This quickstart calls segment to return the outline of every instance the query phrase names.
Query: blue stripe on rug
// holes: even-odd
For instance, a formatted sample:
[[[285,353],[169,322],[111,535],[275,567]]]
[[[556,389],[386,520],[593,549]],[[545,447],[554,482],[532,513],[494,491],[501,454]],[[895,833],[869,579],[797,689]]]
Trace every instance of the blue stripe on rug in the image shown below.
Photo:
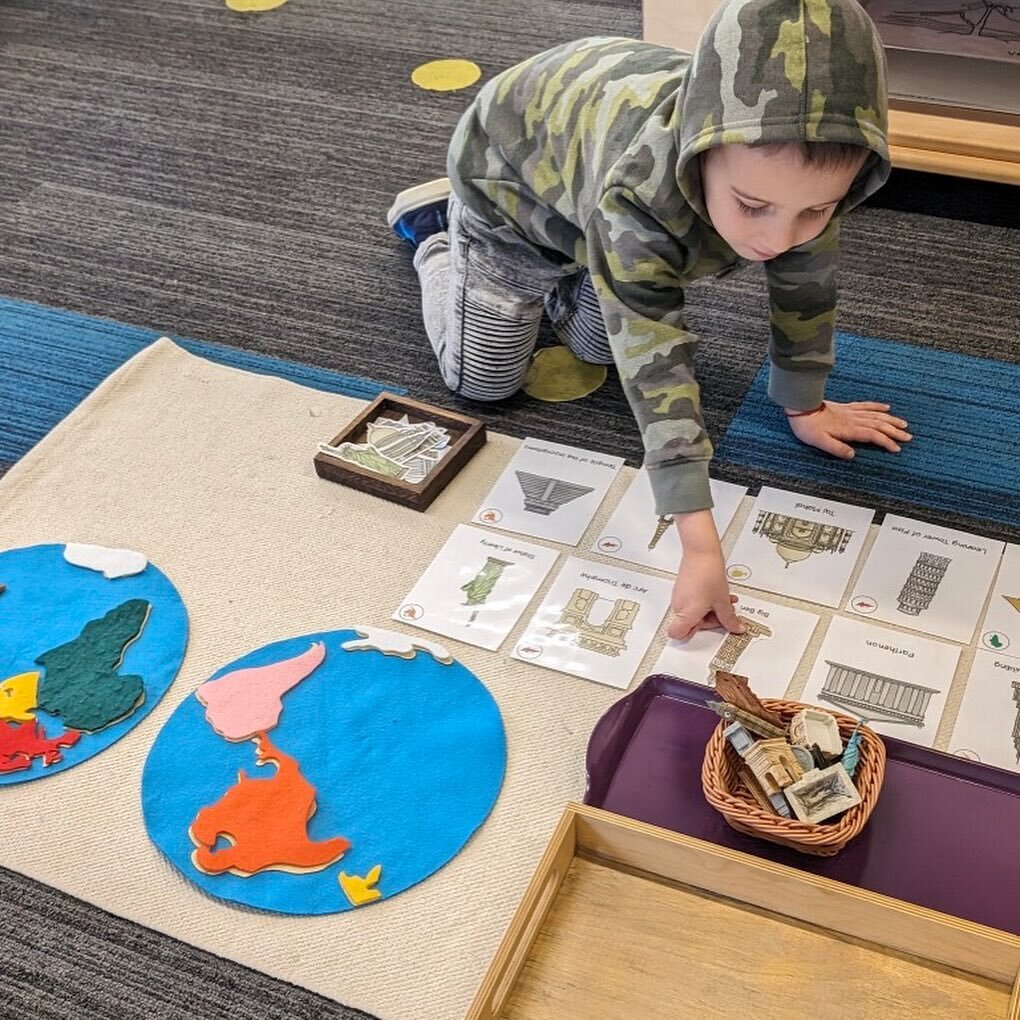
[[[114,370],[165,333],[11,299],[0,299],[0,434],[0,463],[12,463],[21,457]],[[370,400],[384,390],[403,395],[407,389],[201,341],[170,337],[187,351],[222,365],[281,378],[327,392]]]
[[[837,486],[862,493],[862,502],[871,494],[1015,526],[1020,524],[1020,399],[1020,365],[895,342],[838,333],[836,367],[827,388],[827,396],[836,401],[875,400],[891,404],[894,413],[908,420],[914,439],[895,455],[867,446],[858,447],[855,459],[847,463],[800,444],[788,429],[784,417],[767,396],[768,364],[764,364],[717,449],[717,460],[754,469]]]

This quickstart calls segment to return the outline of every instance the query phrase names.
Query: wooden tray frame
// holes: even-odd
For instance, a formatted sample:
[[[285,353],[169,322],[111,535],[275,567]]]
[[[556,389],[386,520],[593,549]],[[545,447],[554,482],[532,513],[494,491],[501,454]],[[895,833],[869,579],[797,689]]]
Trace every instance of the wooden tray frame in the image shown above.
[[[380,416],[407,416],[412,423],[430,421],[448,429],[452,442],[449,451],[436,467],[423,481],[413,484],[397,479],[384,477],[370,470],[319,451],[314,458],[315,471],[321,477],[419,511],[425,511],[460,470],[486,442],[485,425],[480,420],[384,391],[356,418],[329,443],[334,446],[347,441],[355,442],[364,440],[368,422]]]
[[[830,880],[825,879],[595,808],[577,804],[568,804],[471,1006],[467,1020],[496,1020],[500,1015],[576,855],[660,880],[680,883],[877,946],[990,980],[1013,989],[1008,1012],[999,1020],[1020,1020],[1020,937]]]

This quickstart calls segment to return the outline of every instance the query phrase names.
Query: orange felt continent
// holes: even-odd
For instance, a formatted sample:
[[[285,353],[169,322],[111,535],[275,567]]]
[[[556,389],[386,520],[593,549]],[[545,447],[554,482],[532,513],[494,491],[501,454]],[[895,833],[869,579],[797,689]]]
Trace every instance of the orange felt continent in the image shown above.
[[[340,836],[314,843],[308,839],[307,824],[316,809],[316,790],[301,774],[296,761],[273,746],[263,731],[255,737],[257,765],[273,762],[277,771],[271,779],[251,779],[241,769],[237,782],[214,804],[199,810],[188,832],[197,848],[191,856],[197,869],[209,874],[233,873],[245,877],[264,870],[305,871],[319,870],[338,860],[350,846],[349,841]],[[213,850],[220,835],[230,841],[230,846]]]
[[[17,723],[0,721],[0,773],[20,771],[29,768],[33,758],[41,757],[44,765],[57,764],[62,758],[60,749],[73,746],[80,737],[80,732],[73,730],[67,730],[56,738],[48,739],[41,725],[34,721]]]

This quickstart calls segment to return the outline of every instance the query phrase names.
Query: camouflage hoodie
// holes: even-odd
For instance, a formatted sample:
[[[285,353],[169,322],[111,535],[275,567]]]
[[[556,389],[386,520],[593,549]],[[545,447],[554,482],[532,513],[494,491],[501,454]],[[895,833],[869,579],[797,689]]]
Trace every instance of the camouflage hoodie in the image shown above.
[[[771,323],[770,396],[786,408],[807,409],[820,403],[832,361],[839,216],[881,186],[888,174],[884,56],[873,24],[855,0],[729,0],[714,14],[693,56],[631,39],[586,39],[542,53],[488,81],[462,119],[451,144],[448,166],[454,189],[467,206],[493,226],[508,225],[526,243],[554,259],[590,269],[624,390],[640,427],[658,513],[667,514],[711,507],[707,468],[713,451],[703,424],[693,362],[698,339],[685,327],[682,311],[684,286],[697,278],[721,272],[741,261],[711,226],[702,198],[699,154],[716,145],[734,142],[832,141],[860,144],[872,152],[834,218],[818,237],[766,263]]]

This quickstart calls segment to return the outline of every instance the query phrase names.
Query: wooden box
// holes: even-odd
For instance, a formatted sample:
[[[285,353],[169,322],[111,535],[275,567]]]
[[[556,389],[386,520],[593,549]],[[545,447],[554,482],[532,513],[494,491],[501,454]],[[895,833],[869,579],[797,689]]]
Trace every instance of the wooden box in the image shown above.
[[[431,422],[446,429],[451,439],[449,450],[425,478],[415,483],[387,476],[320,450],[314,457],[315,470],[319,476],[423,512],[486,441],[485,425],[479,420],[407,398],[384,392],[379,395],[365,410],[328,444],[335,447],[344,442],[365,443],[368,432],[368,426],[379,418],[400,418],[405,415],[411,423]]]
[[[677,1017],[852,1020],[1020,1020],[1020,938],[593,808],[569,804],[468,1014],[469,1020],[582,1020],[673,1020]],[[923,834],[919,834],[918,865],[923,867]]]

